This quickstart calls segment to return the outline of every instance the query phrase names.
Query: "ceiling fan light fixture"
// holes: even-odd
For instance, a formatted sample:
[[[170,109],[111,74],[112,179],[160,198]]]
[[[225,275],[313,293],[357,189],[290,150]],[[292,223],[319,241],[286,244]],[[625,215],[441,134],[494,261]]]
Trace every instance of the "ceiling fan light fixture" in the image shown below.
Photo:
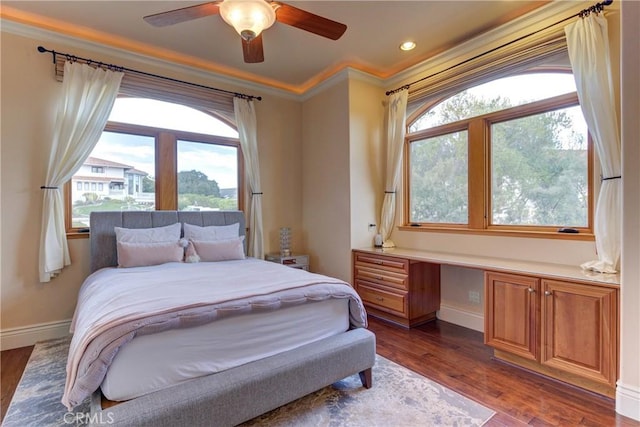
[[[256,37],[264,30],[272,26],[276,19],[276,15],[272,6],[264,0],[224,0],[219,6],[219,10],[223,20],[233,27],[244,40],[251,41]]]

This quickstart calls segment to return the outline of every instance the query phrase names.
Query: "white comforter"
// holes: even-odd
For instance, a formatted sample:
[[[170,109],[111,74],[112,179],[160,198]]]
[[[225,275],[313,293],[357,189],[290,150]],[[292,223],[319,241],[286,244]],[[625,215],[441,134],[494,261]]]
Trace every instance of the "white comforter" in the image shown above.
[[[277,264],[249,258],[244,260],[209,263],[171,263],[150,267],[102,269],[89,276],[81,288],[71,328],[74,333],[68,356],[66,385],[62,403],[70,409],[77,405],[98,388],[119,347],[132,339],[135,335],[158,332],[166,329],[200,325],[224,316],[267,310],[332,298],[350,298],[350,322],[353,327],[366,327],[366,315],[360,299],[350,285],[337,279],[286,267]]]

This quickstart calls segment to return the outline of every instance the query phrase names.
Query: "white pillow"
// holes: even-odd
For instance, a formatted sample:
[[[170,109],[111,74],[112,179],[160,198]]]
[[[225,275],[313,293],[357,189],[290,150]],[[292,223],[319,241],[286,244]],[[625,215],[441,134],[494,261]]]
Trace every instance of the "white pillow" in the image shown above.
[[[178,241],[172,242],[141,243],[121,242],[117,242],[118,267],[134,267],[158,265],[170,262],[181,262],[184,255],[184,249]]]
[[[239,223],[229,224],[231,225],[217,226],[216,225],[203,227],[191,224],[184,223],[184,238],[189,240],[208,241],[226,240],[238,238],[239,236]]]
[[[196,254],[200,261],[209,262],[235,260],[240,260],[245,259],[243,240],[244,242],[244,236],[231,239],[212,241],[205,241],[191,240]]]
[[[177,223],[170,225],[161,227],[151,228],[129,229],[131,228],[114,227],[117,242],[136,243],[176,242],[180,239],[181,227],[181,223]]]

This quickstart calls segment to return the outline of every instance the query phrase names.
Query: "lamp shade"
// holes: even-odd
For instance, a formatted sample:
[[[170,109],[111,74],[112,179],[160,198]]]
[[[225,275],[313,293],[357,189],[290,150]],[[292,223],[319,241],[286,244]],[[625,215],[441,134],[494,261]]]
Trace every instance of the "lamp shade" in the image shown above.
[[[226,23],[234,27],[244,40],[250,41],[255,38],[264,30],[272,26],[276,18],[275,12],[272,6],[264,0],[225,0],[219,5],[220,14]]]

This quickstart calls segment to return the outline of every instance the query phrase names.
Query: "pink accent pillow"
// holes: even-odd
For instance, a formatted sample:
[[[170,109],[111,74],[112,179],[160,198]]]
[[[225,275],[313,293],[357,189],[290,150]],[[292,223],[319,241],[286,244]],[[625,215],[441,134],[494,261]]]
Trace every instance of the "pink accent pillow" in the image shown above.
[[[200,261],[207,262],[234,260],[240,260],[245,259],[243,240],[244,242],[244,236],[238,238],[232,239],[212,241],[201,241],[195,240],[191,241],[195,250],[197,256],[199,257]]]
[[[170,225],[161,227],[132,229],[119,227],[114,227],[117,242],[138,243],[172,242],[180,239],[181,229],[181,223],[175,223]]]
[[[118,242],[117,247],[118,267],[132,267],[149,266],[163,264],[169,262],[181,262],[184,255],[184,249],[177,240],[174,242],[145,243],[138,243]]]
[[[231,225],[215,226],[207,226],[203,227],[187,223],[184,223],[184,238],[191,240],[206,241],[236,239],[239,235],[239,223],[229,224]]]

